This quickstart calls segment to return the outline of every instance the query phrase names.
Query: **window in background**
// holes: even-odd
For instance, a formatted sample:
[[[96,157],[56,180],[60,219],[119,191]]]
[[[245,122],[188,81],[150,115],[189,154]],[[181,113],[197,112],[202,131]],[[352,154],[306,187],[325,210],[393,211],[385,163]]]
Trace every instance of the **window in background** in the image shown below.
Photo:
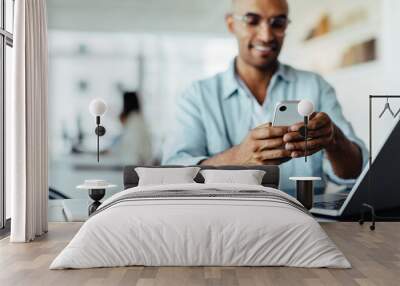
[[[9,198],[10,194],[6,193],[5,182],[5,144],[5,109],[6,99],[11,91],[12,54],[13,38],[13,24],[14,2],[13,0],[0,0],[0,228],[3,229],[6,225],[6,221],[10,216]],[[9,226],[8,222],[6,226]]]

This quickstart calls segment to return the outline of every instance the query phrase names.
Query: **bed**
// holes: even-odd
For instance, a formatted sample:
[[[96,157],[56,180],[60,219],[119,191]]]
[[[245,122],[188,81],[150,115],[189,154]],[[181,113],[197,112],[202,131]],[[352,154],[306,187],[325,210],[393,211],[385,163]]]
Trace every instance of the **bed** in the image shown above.
[[[116,194],[104,201],[97,211],[86,221],[72,240],[50,265],[50,269],[113,267],[138,265],[151,266],[272,266],[350,268],[350,263],[305,208],[295,199],[277,189],[279,182],[279,168],[275,166],[243,167],[231,166],[220,167],[217,169],[232,170],[258,169],[266,172],[262,179],[262,185],[205,183],[200,173],[195,178],[195,183],[142,186],[138,186],[139,178],[134,166],[127,166],[124,170],[124,191]],[[216,167],[200,167],[204,169],[213,169]]]

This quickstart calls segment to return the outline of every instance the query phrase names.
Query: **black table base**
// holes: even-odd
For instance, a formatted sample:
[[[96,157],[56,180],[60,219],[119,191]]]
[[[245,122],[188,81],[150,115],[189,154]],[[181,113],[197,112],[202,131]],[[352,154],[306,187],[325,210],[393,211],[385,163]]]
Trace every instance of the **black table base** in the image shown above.
[[[314,194],[313,185],[313,181],[309,180],[297,180],[296,183],[296,196],[297,200],[303,204],[303,206],[309,210],[313,207],[313,198]]]
[[[89,216],[94,212],[97,210],[97,209],[101,204],[100,200],[104,197],[106,189],[89,189],[89,197],[94,201],[90,206],[89,204],[88,210]]]

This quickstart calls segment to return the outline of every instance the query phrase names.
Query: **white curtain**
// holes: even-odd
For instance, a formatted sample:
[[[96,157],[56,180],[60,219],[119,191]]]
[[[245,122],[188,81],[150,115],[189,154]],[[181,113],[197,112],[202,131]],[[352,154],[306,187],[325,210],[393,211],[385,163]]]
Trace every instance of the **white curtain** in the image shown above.
[[[10,242],[27,242],[32,240],[46,232],[48,228],[47,217],[48,190],[47,135],[47,97],[48,93],[47,80],[48,68],[46,0],[16,0],[15,4],[14,35],[14,49],[13,93],[10,99],[10,109],[6,116],[8,143],[6,147],[9,170],[9,185],[11,189],[11,233]]]

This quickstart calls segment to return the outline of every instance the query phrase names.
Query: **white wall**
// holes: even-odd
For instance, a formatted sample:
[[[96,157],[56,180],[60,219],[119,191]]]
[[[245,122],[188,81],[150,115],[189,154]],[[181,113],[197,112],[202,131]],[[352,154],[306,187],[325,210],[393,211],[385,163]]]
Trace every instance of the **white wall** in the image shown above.
[[[384,91],[387,93],[396,94],[400,94],[400,82],[399,78],[400,56],[400,8],[400,1],[394,0],[382,0],[383,9],[382,10],[382,38],[384,42],[382,46],[382,53],[385,76],[385,86]]]

